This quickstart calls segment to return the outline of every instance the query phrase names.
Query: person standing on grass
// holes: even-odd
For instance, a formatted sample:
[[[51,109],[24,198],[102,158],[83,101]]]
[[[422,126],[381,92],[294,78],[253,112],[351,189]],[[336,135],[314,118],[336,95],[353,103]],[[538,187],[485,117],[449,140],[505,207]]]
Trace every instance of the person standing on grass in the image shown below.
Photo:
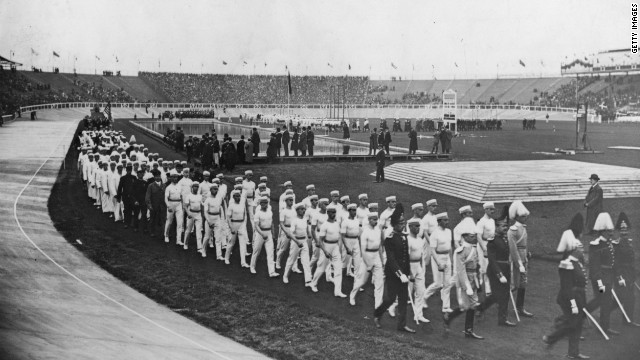
[[[384,140],[384,145],[386,152],[387,155],[391,154],[390,153],[390,144],[392,141],[391,134],[388,129],[385,129]]]
[[[436,130],[433,136],[434,139],[431,151],[432,154],[437,154],[438,152],[438,148],[440,141],[440,130]]]
[[[291,140],[291,136],[289,131],[287,127],[285,125],[282,135],[282,144],[284,151],[284,156],[287,157],[289,156],[289,144]]]
[[[410,140],[409,149],[409,154],[416,154],[417,149],[418,147],[418,143],[417,134],[416,130],[412,128],[409,132],[408,136]]]
[[[378,141],[377,130],[375,127],[371,132],[369,138],[369,150],[368,155],[372,155],[377,151],[378,145]]]
[[[384,174],[384,170],[386,158],[386,155],[382,144],[378,144],[378,152],[376,155],[376,178],[375,183],[384,182],[385,178]]]
[[[326,209],[326,220],[320,225],[321,219],[316,219],[311,228],[319,229],[317,233],[317,245],[321,250],[317,265],[310,287],[313,292],[318,292],[317,285],[322,274],[327,273],[327,279],[329,279],[327,268],[333,266],[334,272],[333,277],[330,278],[334,285],[334,296],[342,298],[347,297],[342,291],[342,259],[340,249],[340,242],[342,237],[340,231],[340,225],[336,217],[337,212],[336,207],[325,207],[325,199],[321,199],[321,208],[320,215]]]
[[[602,212],[603,206],[603,191],[599,185],[599,178],[597,174],[592,174],[589,179],[591,184],[591,186],[585,199],[584,206],[586,209],[586,222],[585,226],[591,235],[594,233],[594,226],[597,216]]]
[[[382,316],[393,303],[398,299],[397,324],[397,330],[415,334],[415,330],[406,325],[406,314],[408,298],[408,284],[413,275],[411,274],[409,252],[409,246],[407,236],[403,231],[405,227],[405,221],[403,215],[403,207],[398,203],[391,217],[391,225],[394,231],[383,241],[387,259],[384,272],[386,277],[382,304],[374,310],[374,323],[377,328],[381,328],[380,320]]]
[[[204,199],[202,195],[198,193],[199,183],[194,181],[191,186],[191,192],[187,197],[186,205],[187,215],[187,224],[185,233],[184,250],[188,250],[188,244],[192,231],[196,231],[197,251],[201,253],[202,257],[206,257],[206,248],[203,247],[202,240],[203,225],[202,212]]]
[[[260,137],[258,132],[256,128],[254,126],[253,131],[253,132],[251,136],[251,140],[250,140],[253,144],[253,155],[254,157],[258,157],[259,152],[260,148]]]
[[[314,132],[312,130],[311,126],[308,126],[307,137],[307,144],[309,156],[313,156],[314,154],[314,148],[315,144],[314,140],[315,136]]]

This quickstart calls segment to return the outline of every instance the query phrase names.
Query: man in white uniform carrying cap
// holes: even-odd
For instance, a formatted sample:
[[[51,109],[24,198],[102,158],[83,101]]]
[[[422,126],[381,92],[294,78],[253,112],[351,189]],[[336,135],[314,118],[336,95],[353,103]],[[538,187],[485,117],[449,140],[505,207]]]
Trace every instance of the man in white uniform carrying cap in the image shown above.
[[[526,227],[526,223],[527,219],[530,214],[528,210],[520,200],[516,200],[509,206],[509,217],[515,219],[515,223],[510,227],[507,234],[510,248],[511,256],[514,264],[514,268],[512,274],[512,280],[513,288],[517,289],[516,302],[516,307],[519,314],[524,317],[533,317],[533,314],[524,309],[525,292],[528,279],[527,275],[529,254],[528,249],[528,235]]]
[[[436,215],[438,222],[438,226],[431,235],[429,239],[432,257],[431,262],[433,278],[433,283],[426,289],[424,297],[424,307],[426,307],[428,299],[441,289],[442,311],[444,313],[452,311],[450,306],[451,278],[452,265],[451,260],[451,245],[452,233],[448,226],[449,219],[447,213],[443,212]]]
[[[480,267],[480,280],[481,284],[484,284],[484,292],[487,297],[491,295],[491,288],[489,280],[487,276],[488,258],[487,245],[488,241],[492,241],[495,236],[495,222],[493,218],[495,211],[495,204],[492,202],[484,202],[483,207],[485,214],[476,224],[477,228],[478,252]]]

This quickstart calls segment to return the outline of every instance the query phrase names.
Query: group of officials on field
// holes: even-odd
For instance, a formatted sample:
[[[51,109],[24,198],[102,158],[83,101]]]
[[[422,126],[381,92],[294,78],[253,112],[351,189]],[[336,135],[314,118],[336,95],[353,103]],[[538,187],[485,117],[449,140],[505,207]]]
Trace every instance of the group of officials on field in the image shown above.
[[[268,178],[262,175],[256,185],[251,169],[233,180],[233,186],[228,186],[222,174],[199,173],[187,168],[185,162],[165,160],[117,131],[83,131],[80,136],[81,152],[77,164],[91,200],[114,220],[154,234],[159,233],[168,244],[175,233],[175,243],[187,250],[194,235],[197,250],[204,258],[211,247],[215,249],[216,259],[229,264],[237,241],[241,265],[256,275],[258,258],[265,249],[269,277],[278,277],[285,259],[282,281],[289,284],[291,271],[303,274],[305,286],[315,293],[321,277],[333,283],[335,297],[348,298],[352,306],[356,304],[358,294],[370,278],[374,286],[374,322],[378,328],[385,312],[397,317],[397,330],[416,332],[406,324],[406,305],[412,305],[415,323],[430,321],[422,315],[429,298],[440,292],[446,336],[453,319],[465,313],[464,333],[467,338],[484,339],[474,332],[474,318],[495,303],[498,307],[498,326],[517,326],[507,318],[510,299],[517,318],[534,316],[524,308],[528,276],[528,237],[526,223],[530,211],[517,199],[497,217],[494,203],[483,203],[484,216],[476,222],[470,205],[459,208],[461,221],[452,228],[447,212],[439,212],[436,199],[414,204],[406,212],[395,196],[388,196],[381,213],[377,203],[369,203],[368,194],[359,194],[356,203],[338,190],[331,191],[328,197],[319,197],[313,184],[306,186],[307,195],[301,199],[294,194],[292,181],[284,182],[284,191],[278,198],[278,220],[273,217],[272,200],[276,195],[268,188]],[[581,242],[582,218],[576,218],[562,237],[558,250],[565,255],[559,267],[561,288],[557,300],[564,314],[556,322],[556,331],[543,339],[550,345],[565,335],[569,337],[569,357],[579,357],[578,344],[583,317],[600,306],[600,324],[604,334],[617,334],[609,326],[609,315],[616,300],[633,326],[633,313],[635,277],[634,256],[628,235],[629,221],[622,213],[618,224],[618,239],[613,237],[614,226],[608,213],[600,213],[592,229],[600,235],[590,245],[589,277],[592,281],[596,297],[587,303],[584,291],[587,277]],[[348,295],[343,293],[343,271],[354,278],[354,284]],[[432,282],[426,288],[426,268],[431,266]],[[455,289],[458,308],[451,307],[451,293]]]

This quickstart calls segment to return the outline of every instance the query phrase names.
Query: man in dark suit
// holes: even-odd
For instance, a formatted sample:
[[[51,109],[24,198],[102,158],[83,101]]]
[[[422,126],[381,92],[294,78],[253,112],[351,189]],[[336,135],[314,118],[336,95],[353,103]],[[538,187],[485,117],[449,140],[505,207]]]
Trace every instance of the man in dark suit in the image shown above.
[[[257,157],[259,153],[260,149],[260,137],[258,132],[256,128],[254,126],[250,141],[253,143],[253,149],[254,157]]]
[[[200,142],[205,144],[202,146],[201,159],[202,165],[205,170],[210,170],[213,166],[213,147],[211,141],[207,140],[202,140],[204,141]]]
[[[121,177],[116,195],[118,200],[122,201],[123,205],[124,219],[124,228],[128,228],[131,224],[133,216],[133,207],[135,202],[134,195],[134,184],[136,180],[136,176],[132,175],[133,165],[131,162],[128,162],[126,166],[126,174]]]
[[[238,163],[240,164],[244,164],[245,162],[245,139],[244,135],[241,135],[240,139],[237,143],[236,150],[238,158]]]
[[[314,142],[314,134],[312,130],[311,126],[308,127],[307,136],[307,144],[309,156],[313,156],[313,151],[315,143]]]
[[[378,140],[377,129],[375,128],[373,128],[373,130],[370,135],[370,138],[369,151],[368,155],[371,155],[377,151],[378,145]]]
[[[391,133],[390,133],[387,128],[385,131],[384,138],[384,146],[387,154],[390,154],[390,150],[389,148],[392,141],[391,137]]]
[[[376,155],[376,181],[374,182],[384,182],[384,169],[386,157],[386,155],[382,144],[378,144],[378,152]]]
[[[382,145],[383,147],[384,145],[385,137],[384,133],[384,129],[381,128],[377,138],[378,146]]]
[[[151,237],[155,237],[156,234],[162,235],[165,222],[164,217],[166,213],[166,205],[164,199],[166,186],[162,183],[160,170],[155,169],[151,171],[155,180],[148,185],[145,200],[146,205],[150,213],[150,221],[149,225]]]
[[[406,315],[408,296],[408,288],[409,278],[412,276],[410,268],[409,247],[407,235],[403,233],[405,226],[405,221],[403,215],[403,208],[401,204],[398,204],[390,218],[393,231],[384,241],[384,246],[387,256],[384,273],[386,278],[385,283],[383,302],[379,307],[374,310],[374,321],[377,328],[381,328],[380,321],[381,317],[388,308],[394,303],[397,297],[398,302],[397,311],[397,330],[412,333],[416,331],[406,326]]]
[[[289,131],[287,127],[285,127],[283,132],[282,135],[282,140],[281,138],[283,149],[284,147],[284,156],[287,157],[289,156],[289,144],[291,140],[290,132]]]
[[[591,184],[591,186],[585,199],[584,208],[585,206],[587,211],[586,216],[586,228],[592,235],[594,232],[593,228],[597,217],[602,211],[603,207],[603,191],[599,185],[599,178],[597,174],[592,174],[589,179]]]
[[[275,139],[275,144],[278,158],[279,157],[281,156],[282,140],[282,134],[279,127],[276,128]]]
[[[137,232],[139,227],[141,228],[143,233],[147,233],[147,209],[146,204],[147,182],[143,178],[146,170],[140,169],[137,173],[138,177],[133,184],[133,228],[134,232]]]

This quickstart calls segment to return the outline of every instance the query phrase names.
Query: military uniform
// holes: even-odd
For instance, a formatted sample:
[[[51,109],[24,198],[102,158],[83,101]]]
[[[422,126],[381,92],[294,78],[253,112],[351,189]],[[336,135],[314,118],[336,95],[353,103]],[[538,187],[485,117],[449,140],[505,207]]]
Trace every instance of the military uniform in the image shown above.
[[[559,265],[560,287],[556,300],[561,309],[563,314],[555,320],[555,330],[549,335],[542,339],[549,344],[553,344],[563,337],[567,336],[569,340],[569,347],[568,356],[574,358],[579,357],[579,347],[580,339],[584,317],[582,310],[586,304],[586,293],[585,291],[587,279],[586,270],[583,264],[574,257],[570,256],[566,259],[561,261]]]
[[[615,277],[615,251],[611,240],[600,236],[590,243],[589,250],[589,274],[592,284],[593,293],[595,298],[591,300],[587,306],[587,310],[590,312],[600,307],[600,324],[604,331],[608,331],[610,326],[610,314],[612,310],[614,300],[611,292]],[[600,292],[600,286],[604,286],[604,292]]]
[[[614,254],[616,261],[616,273],[619,277],[615,285],[615,289],[620,301],[621,301],[629,319],[634,323],[635,299],[635,292],[634,290],[636,278],[635,261],[635,251],[632,245],[631,239],[625,238],[621,238],[618,242],[613,244],[614,250]],[[621,278],[624,281],[622,286],[620,283]]]
[[[505,233],[502,235],[496,235],[487,242],[487,249],[488,263],[486,273],[489,280],[492,291],[491,296],[488,296],[483,303],[483,310],[485,310],[493,304],[494,302],[498,304],[498,324],[503,326],[507,321],[507,317],[510,287],[511,271],[510,251],[507,237]],[[500,277],[504,277],[507,283],[500,283]]]
[[[382,304],[374,309],[374,318],[379,319],[390,306],[398,299],[397,320],[397,330],[403,330],[406,326],[406,311],[408,299],[408,283],[402,283],[402,277],[411,275],[409,252],[409,244],[406,234],[394,232],[384,240],[384,246],[387,256],[384,273],[386,277],[383,300]]]

